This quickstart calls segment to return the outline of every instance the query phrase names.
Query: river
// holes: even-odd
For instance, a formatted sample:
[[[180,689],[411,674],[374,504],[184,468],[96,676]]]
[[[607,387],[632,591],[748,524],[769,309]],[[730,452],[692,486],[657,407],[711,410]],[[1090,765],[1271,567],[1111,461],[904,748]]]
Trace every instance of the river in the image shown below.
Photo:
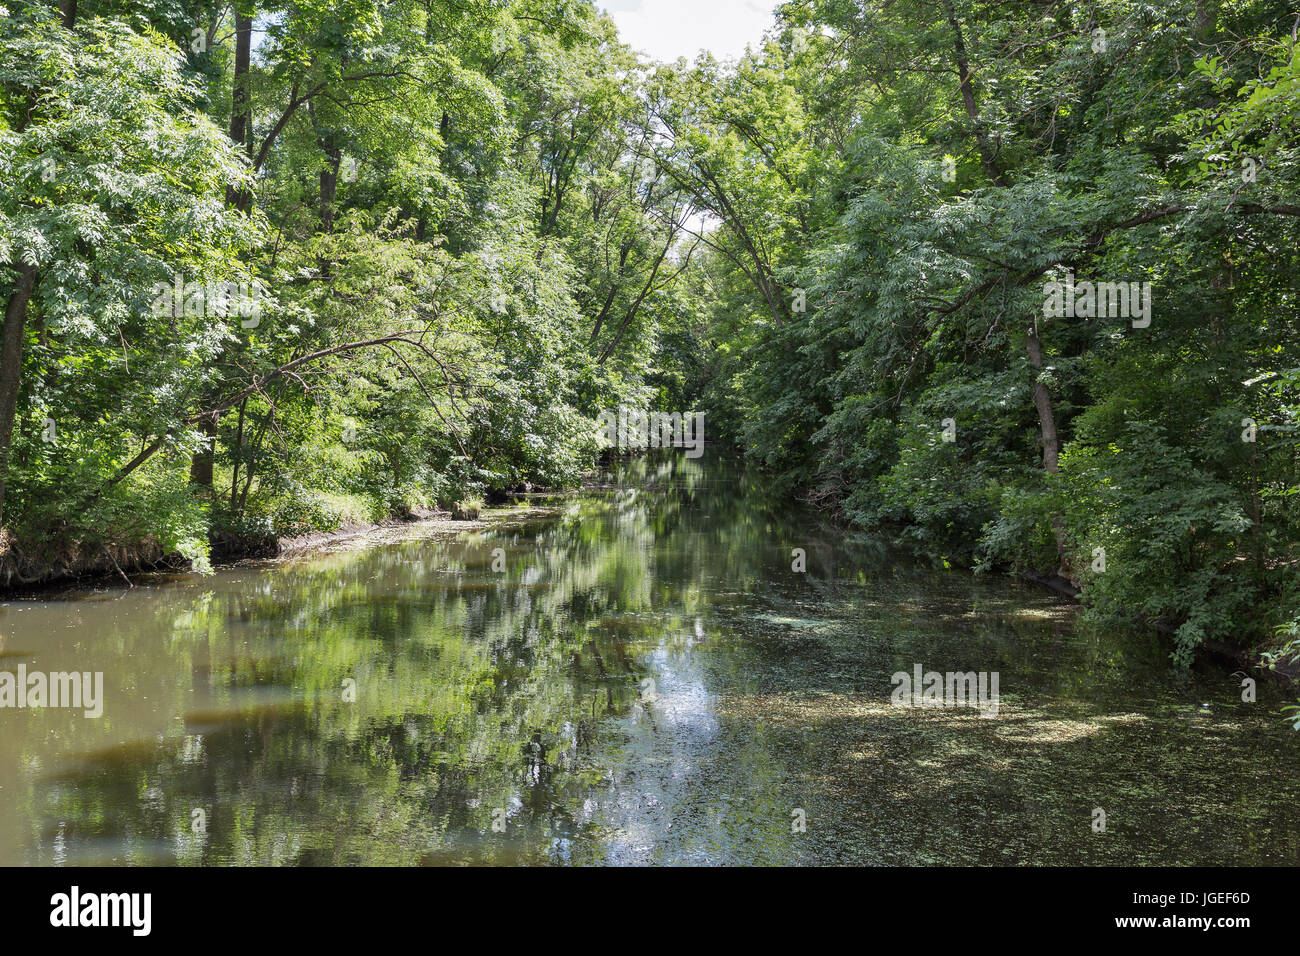
[[[1210,665],[1176,671],[1157,635],[1080,627],[1072,604],[1029,583],[929,565],[871,537],[855,537],[768,493],[761,479],[709,456],[630,461],[600,490],[524,501],[458,533],[420,523],[340,543],[300,559],[243,563],[208,575],[147,576],[136,589],[112,586],[0,606],[0,670],[103,672],[102,717],[67,708],[0,708],[0,864],[1300,864],[1300,738],[1281,717],[1282,690],[1261,680],[1256,702],[1242,701],[1241,676]],[[997,674],[997,714],[986,708],[893,706],[891,674],[925,670]],[[806,552],[806,571],[792,571],[795,547]]]

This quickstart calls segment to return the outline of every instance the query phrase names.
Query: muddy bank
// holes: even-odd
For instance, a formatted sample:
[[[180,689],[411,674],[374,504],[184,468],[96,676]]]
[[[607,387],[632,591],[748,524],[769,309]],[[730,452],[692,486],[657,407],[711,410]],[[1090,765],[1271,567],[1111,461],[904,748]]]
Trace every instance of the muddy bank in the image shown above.
[[[73,582],[111,577],[126,579],[128,573],[174,569],[188,566],[188,562],[180,556],[169,552],[151,535],[129,546],[79,540],[47,541],[34,547],[14,540],[7,532],[0,534],[0,591],[6,594],[66,585]]]
[[[332,542],[349,539],[385,528],[406,526],[420,521],[450,518],[450,512],[421,508],[417,508],[376,522],[349,523],[332,530],[315,531],[300,535],[276,537],[238,535],[217,531],[211,535],[211,559],[214,564],[231,562],[251,558],[271,558],[303,553]]]
[[[165,572],[192,572],[192,563],[182,555],[167,549],[151,534],[131,544],[111,544],[87,538],[49,536],[34,544],[17,540],[10,532],[0,529],[0,598],[19,598],[94,585],[131,584],[131,575]],[[334,544],[423,523],[435,531],[463,531],[488,526],[481,514],[484,503],[496,511],[522,501],[533,503],[564,495],[565,491],[526,484],[503,489],[487,489],[484,499],[469,498],[453,502],[440,502],[437,508],[415,506],[377,522],[350,523],[336,529],[289,536],[251,535],[215,527],[209,534],[211,564],[226,565],[243,560],[299,556]],[[491,515],[492,525],[509,517],[509,511]]]
[[[0,540],[0,597],[15,600],[90,586],[133,585],[131,575],[192,571],[191,562],[180,554],[166,551],[156,539],[148,537],[131,546],[98,543],[68,542],[56,547],[26,550],[7,540]],[[336,544],[370,537],[387,530],[406,529],[423,523],[433,530],[454,533],[484,526],[509,516],[509,512],[486,520],[477,517],[459,517],[448,511],[419,508],[378,522],[351,524],[333,530],[276,538],[242,538],[218,533],[212,540],[211,563],[224,566],[247,559],[273,559],[305,555]]]

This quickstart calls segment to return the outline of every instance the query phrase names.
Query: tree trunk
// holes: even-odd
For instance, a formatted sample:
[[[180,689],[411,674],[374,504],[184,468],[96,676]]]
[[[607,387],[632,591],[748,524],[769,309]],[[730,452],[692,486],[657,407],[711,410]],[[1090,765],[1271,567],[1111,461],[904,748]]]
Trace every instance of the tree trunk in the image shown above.
[[[76,23],[78,0],[60,0],[59,7],[62,17],[62,21],[64,26],[69,29],[73,29]]]
[[[1036,323],[1030,325],[1026,338],[1026,348],[1035,374],[1032,395],[1039,418],[1044,469],[1050,474],[1058,474],[1060,445],[1051,398],[1047,386],[1039,379],[1044,368],[1041,344],[1038,336]],[[1058,575],[1069,580],[1074,580],[1069,558],[1068,537],[1062,517],[1058,514],[1052,514],[1051,522],[1059,560]]]
[[[342,151],[331,139],[319,141],[326,157],[326,164],[321,170],[319,176],[320,187],[319,212],[322,233],[329,234],[333,232],[335,217],[335,202],[342,158]],[[317,261],[320,274],[323,279],[330,280],[333,276],[333,260],[322,255]]]
[[[201,490],[211,490],[213,485],[215,448],[218,433],[217,428],[220,413],[214,413],[205,417],[198,423],[205,438],[204,446],[193,454],[190,472],[190,483],[199,485]]]
[[[234,143],[243,147],[251,160],[251,101],[248,88],[248,78],[251,56],[251,36],[253,21],[252,15],[243,15],[237,11],[235,15],[235,36],[236,42],[232,92],[232,111],[230,125],[230,138]],[[232,190],[228,192],[228,202],[243,212],[247,213],[252,197],[245,191]]]
[[[990,180],[996,185],[1003,186],[1007,185],[1004,174],[998,165],[985,128],[980,118],[972,81],[968,55],[960,23],[950,0],[945,1],[945,10],[954,34],[954,50],[959,76],[959,85],[965,111],[973,130],[983,166]]]
[[[236,433],[232,456],[233,460],[231,486],[230,505],[232,512],[235,508],[237,502],[239,475],[244,439],[244,427],[247,399],[240,403]]]
[[[18,279],[6,304],[3,326],[0,330],[0,528],[3,522],[3,510],[7,488],[11,444],[21,377],[26,318],[30,299],[36,284],[35,267],[19,262],[16,267]]]
[[[594,346],[599,337],[604,321],[609,313],[620,287],[616,284],[612,284],[605,301],[599,313],[597,314],[589,340],[588,345]]]
[[[1044,469],[1055,475],[1059,469],[1059,442],[1050,395],[1045,384],[1039,381],[1039,374],[1044,368],[1040,341],[1035,327],[1031,326],[1026,339],[1026,345],[1030,360],[1036,374],[1033,389],[1033,400],[1039,416]]]
[[[1217,30],[1220,0],[1197,0],[1196,7],[1195,34],[1198,39],[1205,43],[1211,43]]]
[[[321,145],[326,157],[326,164],[320,171],[320,216],[322,232],[327,234],[332,233],[335,219],[335,201],[342,157],[341,149],[331,142],[322,141]]]
[[[235,10],[235,56],[232,86],[232,108],[229,132],[232,142],[244,148],[246,154],[251,155],[251,101],[248,88],[248,76],[250,68],[253,16]],[[201,419],[200,427],[205,438],[205,445],[193,455],[190,468],[190,482],[199,486],[201,491],[213,491],[215,451],[219,414]],[[227,192],[227,202],[242,212],[247,212],[252,203],[249,191],[230,188]],[[209,394],[209,398],[215,400],[215,394]]]

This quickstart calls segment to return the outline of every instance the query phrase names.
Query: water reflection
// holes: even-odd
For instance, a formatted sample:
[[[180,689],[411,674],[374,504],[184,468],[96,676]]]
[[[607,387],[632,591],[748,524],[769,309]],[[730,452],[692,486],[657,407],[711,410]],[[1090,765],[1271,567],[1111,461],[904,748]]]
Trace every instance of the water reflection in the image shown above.
[[[0,614],[0,669],[104,671],[106,704],[100,721],[66,710],[0,710],[0,863],[354,864],[471,863],[1300,863],[1296,743],[1266,686],[1255,705],[1240,702],[1236,680],[1217,670],[1175,675],[1158,644],[1140,635],[1078,631],[1065,604],[1026,585],[924,567],[876,541],[857,541],[766,495],[761,483],[724,464],[673,458],[630,463],[598,493],[533,502],[494,526],[455,536],[415,526],[371,547],[341,546],[328,554],[53,601],[8,603]],[[1000,671],[1003,700],[998,715],[891,708],[889,675],[919,663],[940,670]],[[791,548],[807,549],[808,573],[791,572]],[[1108,833],[1091,833],[1091,809],[1106,808]],[[504,551],[506,571],[493,571],[493,550]]]

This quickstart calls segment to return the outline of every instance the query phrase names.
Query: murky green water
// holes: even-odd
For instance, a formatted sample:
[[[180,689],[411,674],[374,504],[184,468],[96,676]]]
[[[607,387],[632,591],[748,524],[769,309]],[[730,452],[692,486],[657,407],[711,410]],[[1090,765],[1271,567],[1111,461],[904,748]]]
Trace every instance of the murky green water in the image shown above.
[[[1279,719],[1279,691],[1261,683],[1257,703],[1242,703],[1238,677],[1211,668],[1179,675],[1147,636],[1079,631],[1069,605],[1032,586],[918,566],[869,541],[853,542],[789,505],[776,505],[734,468],[679,459],[630,464],[617,489],[547,502],[498,526],[453,537],[418,526],[321,555],[46,602],[8,602],[0,612],[0,670],[104,672],[104,713],[0,708],[0,864],[833,863],[1300,863],[1300,737]],[[1001,697],[996,718],[969,709],[891,707],[891,674],[918,664],[937,671],[997,671]],[[791,571],[793,547],[807,549],[808,572]],[[1094,808],[1106,811],[1106,833],[1093,832]]]

